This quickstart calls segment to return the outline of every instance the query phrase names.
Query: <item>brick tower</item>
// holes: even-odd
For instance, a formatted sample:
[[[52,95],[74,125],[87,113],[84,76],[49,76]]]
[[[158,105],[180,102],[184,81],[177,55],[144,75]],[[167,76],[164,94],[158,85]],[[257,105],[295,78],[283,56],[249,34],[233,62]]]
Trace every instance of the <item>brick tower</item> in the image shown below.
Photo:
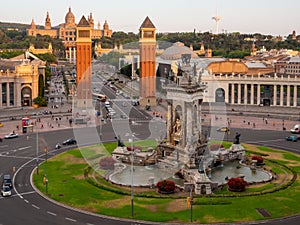
[[[140,103],[142,106],[149,105],[156,105],[156,96],[155,98],[156,92],[156,28],[147,16],[140,28],[139,36],[140,50]]]
[[[80,108],[88,107],[92,106],[92,87],[91,83],[92,67],[92,48],[91,31],[91,27],[89,23],[83,15],[76,29],[76,56],[77,86],[77,107]]]

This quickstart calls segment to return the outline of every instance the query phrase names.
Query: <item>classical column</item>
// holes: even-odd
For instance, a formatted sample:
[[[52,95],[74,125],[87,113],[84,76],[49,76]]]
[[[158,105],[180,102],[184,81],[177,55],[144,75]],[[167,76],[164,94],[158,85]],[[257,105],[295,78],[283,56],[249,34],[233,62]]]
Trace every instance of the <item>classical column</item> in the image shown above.
[[[171,103],[168,103],[167,119],[167,134],[168,134],[167,138],[168,143],[171,143],[172,139],[171,140],[172,128],[172,107]]]
[[[188,126],[187,121],[188,114],[187,113],[187,108],[186,108],[187,106],[183,104],[182,106],[181,104],[182,110],[182,117],[180,122],[181,122],[182,139],[180,145],[180,147],[185,147],[187,143],[186,143]]]
[[[72,62],[72,48],[71,47],[67,48],[69,49],[69,62]]]
[[[76,49],[77,48],[73,47],[73,61],[75,64],[76,60]]]
[[[8,108],[10,105],[10,91],[9,82],[7,82],[6,85],[6,101],[7,103],[6,104]]]
[[[22,106],[21,101],[21,85],[20,80],[17,80],[14,85],[15,97],[15,106],[20,107]]]
[[[253,105],[254,105],[254,84],[251,84],[251,95],[250,104]]]
[[[234,92],[235,86],[234,84],[230,85],[232,86],[231,91],[231,104],[234,104],[235,102],[235,95],[234,97],[235,93],[235,90]]]
[[[286,105],[289,106],[290,106],[290,85],[287,85],[287,100]]]
[[[277,85],[274,85],[273,88],[273,106],[276,106],[277,104]]]
[[[283,85],[280,85],[280,106],[283,106],[283,101],[284,93],[284,89]]]
[[[182,124],[188,129],[185,129],[186,133],[185,137],[186,141],[185,143],[187,143],[187,140],[191,140],[191,138],[193,135],[193,123],[192,119],[193,121],[192,110],[192,105],[191,103],[187,103],[185,104],[186,112],[186,123]]]
[[[260,92],[260,84],[257,84],[257,104],[260,105],[260,99],[261,101],[260,97],[261,93]]]
[[[2,94],[2,83],[0,83],[0,108],[2,108],[2,101],[3,103]]]
[[[247,105],[248,103],[248,97],[247,88],[248,88],[246,83],[245,85],[244,83],[244,104]]]
[[[241,84],[238,84],[238,104],[241,104]]]
[[[293,100],[293,106],[296,107],[297,107],[297,85],[294,85],[294,90],[293,97],[294,95]]]

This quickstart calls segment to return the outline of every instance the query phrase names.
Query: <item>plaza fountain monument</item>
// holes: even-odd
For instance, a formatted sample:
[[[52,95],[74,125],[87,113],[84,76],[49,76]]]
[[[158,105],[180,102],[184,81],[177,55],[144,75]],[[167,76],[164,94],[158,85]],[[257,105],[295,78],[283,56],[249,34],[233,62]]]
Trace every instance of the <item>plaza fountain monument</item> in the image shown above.
[[[166,141],[160,143],[155,150],[150,148],[148,152],[143,152],[133,149],[128,150],[128,147],[120,146],[113,152],[113,157],[119,161],[117,168],[113,174],[111,174],[109,179],[114,183],[129,185],[127,181],[129,174],[128,165],[134,165],[135,186],[152,185],[160,179],[166,179],[175,175],[179,176],[182,180],[181,186],[183,190],[188,191],[192,190],[197,194],[211,194],[214,189],[225,182],[224,178],[217,180],[213,178],[213,170],[215,165],[223,166],[227,162],[235,160],[241,162],[246,161],[245,150],[240,143],[239,138],[240,134],[236,134],[235,141],[229,149],[220,149],[216,151],[211,151],[208,147],[208,136],[202,134],[201,117],[201,105],[203,101],[203,94],[206,88],[201,82],[201,76],[194,76],[194,72],[190,62],[191,58],[191,54],[182,54],[182,64],[178,65],[183,74],[177,77],[175,82],[168,81],[162,86],[166,93],[166,98],[168,103],[167,110],[167,128]],[[243,169],[249,170],[248,166],[233,166],[241,170],[238,171],[243,175]],[[264,181],[271,179],[272,176],[262,171]],[[146,171],[151,171],[149,176]],[[232,176],[228,173],[226,177]],[[143,182],[139,183],[143,177]],[[161,174],[165,174],[164,178]]]

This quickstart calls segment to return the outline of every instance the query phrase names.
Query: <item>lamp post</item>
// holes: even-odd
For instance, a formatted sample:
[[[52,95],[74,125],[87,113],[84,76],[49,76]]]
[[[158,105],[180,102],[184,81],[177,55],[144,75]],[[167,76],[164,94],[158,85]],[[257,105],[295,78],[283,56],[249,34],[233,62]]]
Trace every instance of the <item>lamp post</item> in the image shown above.
[[[130,139],[129,140],[130,144],[131,142],[131,215],[133,219],[134,217],[134,193],[133,182],[133,178],[134,166],[133,168],[134,162],[133,164],[134,160],[134,151],[133,142],[134,134],[130,134],[132,135]]]
[[[36,161],[37,175],[38,173],[38,159],[39,161],[38,156],[38,125],[35,127],[37,128],[36,133]]]
[[[44,151],[46,159],[46,163],[47,162],[48,154],[48,148],[46,147],[45,146]]]
[[[189,195],[190,199],[189,197],[190,201],[190,222],[194,221],[193,220],[193,197],[192,192],[193,188],[191,186],[190,191],[190,197]]]

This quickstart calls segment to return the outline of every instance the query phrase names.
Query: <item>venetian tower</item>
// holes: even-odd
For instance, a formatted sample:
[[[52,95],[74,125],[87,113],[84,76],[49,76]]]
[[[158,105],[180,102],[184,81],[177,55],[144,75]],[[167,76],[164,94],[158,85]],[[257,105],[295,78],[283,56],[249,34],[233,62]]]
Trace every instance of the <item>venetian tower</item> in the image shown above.
[[[140,103],[142,106],[151,105],[153,106],[156,105],[156,28],[147,16],[140,28],[139,33],[140,55]]]
[[[89,23],[83,15],[76,29],[76,61],[77,83],[77,108],[86,108],[92,106],[92,93],[91,91],[92,87],[91,83],[92,69],[92,50],[91,27]]]

